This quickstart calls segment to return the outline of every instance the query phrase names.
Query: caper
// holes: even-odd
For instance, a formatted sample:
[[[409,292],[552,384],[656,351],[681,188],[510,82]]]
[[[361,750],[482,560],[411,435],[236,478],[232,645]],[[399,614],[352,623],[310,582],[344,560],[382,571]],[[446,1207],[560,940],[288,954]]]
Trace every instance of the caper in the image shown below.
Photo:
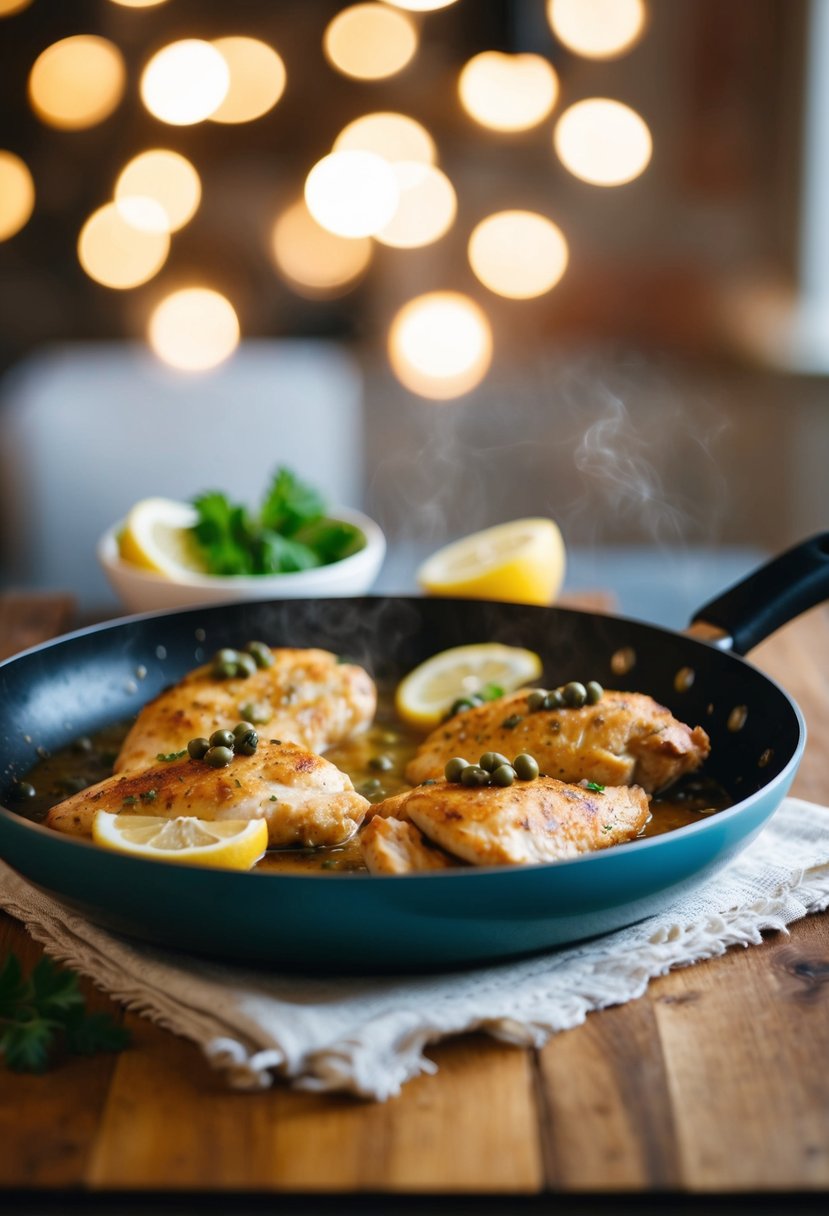
[[[229,648],[224,648],[216,652],[211,663],[211,673],[214,678],[223,679],[232,678],[236,673],[236,667],[238,656],[238,652]]]
[[[221,745],[214,745],[209,748],[204,757],[204,761],[209,765],[216,768],[229,766],[233,759],[233,751],[228,747]]]
[[[256,730],[252,722],[245,720],[240,720],[234,727],[232,733],[234,740],[239,741],[248,731]]]
[[[254,725],[262,725],[268,722],[272,716],[270,708],[267,704],[255,702],[246,702],[239,705],[239,711],[243,719]]]
[[[254,728],[250,727],[243,735],[236,737],[235,749],[238,753],[248,756],[252,755],[256,752],[259,742],[259,738],[258,734]]]
[[[492,773],[491,780],[493,785],[501,787],[507,787],[512,785],[516,777],[516,770],[508,763],[499,765]]]
[[[469,762],[465,759],[460,757],[454,757],[445,764],[444,775],[447,781],[452,782],[459,782],[462,772],[469,766]]]
[[[213,662],[218,664],[231,663],[235,663],[238,657],[238,651],[232,648],[223,648],[216,652],[213,658]]]
[[[586,701],[588,705],[596,705],[601,699],[604,691],[601,685],[596,681],[591,681],[586,684]]]
[[[199,760],[204,758],[210,747],[210,743],[208,739],[203,737],[197,737],[192,739],[188,742],[187,749],[189,755],[192,759]]]
[[[536,779],[539,775],[539,765],[533,756],[527,753],[521,753],[515,757],[513,764],[513,768],[517,777],[523,781],[530,781]]]
[[[546,695],[544,705],[544,710],[553,710],[563,708],[566,704],[564,696],[561,690],[557,689],[551,691]]]
[[[517,714],[511,714],[500,724],[503,729],[511,730],[518,726],[523,720],[523,715]]]
[[[381,783],[378,778],[372,777],[361,783],[357,788],[357,792],[365,796],[378,792],[381,788]]]
[[[468,697],[463,697],[455,700],[452,704],[449,711],[449,717],[454,716],[458,713],[473,708],[475,704],[473,700]]]
[[[479,763],[480,767],[491,773],[495,771],[498,767],[509,763],[508,758],[497,752],[486,752],[480,758]]]
[[[372,757],[369,761],[369,766],[378,771],[390,771],[394,766],[394,762],[393,758],[385,754],[379,754]]]
[[[257,667],[257,663],[255,659],[252,655],[245,653],[238,653],[236,660],[236,669],[235,674],[239,676],[249,677],[256,673]]]
[[[21,800],[31,798],[37,794],[35,788],[31,783],[20,780],[14,783],[11,792],[12,797]]]
[[[572,708],[580,708],[585,705],[587,698],[587,692],[585,686],[579,682],[574,681],[569,683],[564,687],[563,694],[566,705]]]
[[[274,663],[274,657],[270,648],[264,643],[260,641],[251,641],[245,646],[245,651],[253,657],[257,667],[262,669],[271,667]]]
[[[544,690],[534,690],[527,696],[527,704],[530,712],[537,712],[545,708],[545,703],[547,695]]]
[[[235,740],[233,732],[227,729],[220,729],[213,732],[209,738],[209,743],[210,747],[222,747],[233,750]]]
[[[489,784],[489,773],[484,769],[476,765],[467,765],[462,771],[460,775],[460,783],[464,786],[469,788],[482,787]]]

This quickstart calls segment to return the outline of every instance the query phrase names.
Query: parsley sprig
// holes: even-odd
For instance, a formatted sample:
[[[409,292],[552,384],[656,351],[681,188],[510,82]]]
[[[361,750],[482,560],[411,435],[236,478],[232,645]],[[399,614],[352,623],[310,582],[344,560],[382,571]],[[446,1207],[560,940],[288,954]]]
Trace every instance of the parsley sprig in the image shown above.
[[[42,957],[28,976],[24,976],[18,958],[11,952],[0,967],[0,1054],[7,1068],[13,1071],[39,1073],[45,1071],[59,1047],[72,1054],[89,1055],[102,1051],[119,1051],[129,1044],[131,1034],[107,1013],[88,1013],[75,973],[59,968],[47,957]]]
[[[213,575],[249,575],[296,572],[335,562],[362,549],[366,541],[359,529],[348,523],[327,517],[325,503],[317,491],[303,482],[289,469],[281,467],[276,470],[257,511],[253,512],[243,505],[231,502],[223,492],[213,490],[192,499],[198,518],[191,532],[209,573]]]

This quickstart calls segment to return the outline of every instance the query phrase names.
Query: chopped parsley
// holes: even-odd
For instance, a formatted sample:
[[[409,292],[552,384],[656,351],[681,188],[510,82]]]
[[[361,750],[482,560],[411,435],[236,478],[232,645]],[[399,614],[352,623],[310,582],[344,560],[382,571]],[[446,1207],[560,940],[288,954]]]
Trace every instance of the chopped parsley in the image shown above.
[[[158,795],[156,789],[152,788],[139,795],[142,802],[152,802],[156,800]]]
[[[156,759],[163,762],[170,762],[181,758],[188,754],[187,749],[186,748],[182,750],[168,753],[156,753]]]
[[[605,785],[590,781],[585,781],[585,788],[590,791],[597,793],[604,793],[605,789]]]

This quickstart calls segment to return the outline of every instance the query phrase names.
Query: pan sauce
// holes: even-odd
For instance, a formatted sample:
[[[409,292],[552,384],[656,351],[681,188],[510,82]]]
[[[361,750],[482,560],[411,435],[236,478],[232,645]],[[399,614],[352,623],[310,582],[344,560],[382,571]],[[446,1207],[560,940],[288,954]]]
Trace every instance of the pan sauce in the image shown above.
[[[376,720],[365,734],[325,752],[326,758],[350,775],[356,788],[373,803],[410,788],[402,774],[423,736],[397,720],[393,705],[393,689],[380,690]],[[15,808],[25,817],[41,823],[52,806],[65,797],[110,775],[117,752],[130,726],[131,721],[114,724],[88,738],[81,738],[51,755],[44,755],[23,778],[35,787],[35,796]],[[648,837],[672,831],[727,807],[731,803],[725,791],[709,778],[692,777],[683,779],[669,791],[669,796],[652,799],[652,816],[641,835]],[[259,871],[305,873],[337,871],[365,871],[357,836],[343,846],[332,849],[308,850],[269,850],[256,867]]]

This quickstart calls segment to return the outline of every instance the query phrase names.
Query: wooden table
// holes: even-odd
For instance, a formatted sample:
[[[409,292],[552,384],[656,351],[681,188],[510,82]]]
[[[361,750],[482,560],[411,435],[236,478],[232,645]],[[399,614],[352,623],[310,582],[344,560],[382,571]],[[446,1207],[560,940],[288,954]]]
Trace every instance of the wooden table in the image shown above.
[[[133,1014],[123,1015],[135,1038],[122,1055],[70,1060],[41,1077],[0,1072],[0,1186],[15,1189],[15,1201],[61,1195],[62,1212],[72,1192],[91,1204],[96,1194],[131,1191],[238,1193],[280,1192],[307,1211],[332,1211],[319,1196],[337,1193],[336,1211],[409,1211],[416,1195],[453,1195],[451,1210],[489,1211],[497,1195],[508,1213],[536,1207],[554,1191],[558,1213],[585,1193],[628,1194],[639,1210],[653,1192],[669,1191],[712,1212],[712,1194],[809,1192],[822,1204],[829,1179],[829,914],[814,916],[748,950],[732,949],[725,957],[656,979],[642,999],[589,1016],[585,1025],[556,1036],[539,1052],[499,1044],[483,1036],[465,1036],[433,1048],[439,1074],[409,1082],[401,1096],[383,1105],[275,1088],[255,1095],[229,1092],[195,1047]],[[829,609],[821,607],[788,626],[754,652],[754,662],[789,688],[805,712],[811,739],[793,792],[821,803],[829,803]],[[6,654],[67,627],[71,605],[58,597],[0,597],[0,647]],[[31,963],[40,951],[15,921],[1,918],[0,957],[10,947]],[[113,1009],[109,999],[85,985],[92,1008]],[[431,1198],[430,1211],[449,1210]]]

